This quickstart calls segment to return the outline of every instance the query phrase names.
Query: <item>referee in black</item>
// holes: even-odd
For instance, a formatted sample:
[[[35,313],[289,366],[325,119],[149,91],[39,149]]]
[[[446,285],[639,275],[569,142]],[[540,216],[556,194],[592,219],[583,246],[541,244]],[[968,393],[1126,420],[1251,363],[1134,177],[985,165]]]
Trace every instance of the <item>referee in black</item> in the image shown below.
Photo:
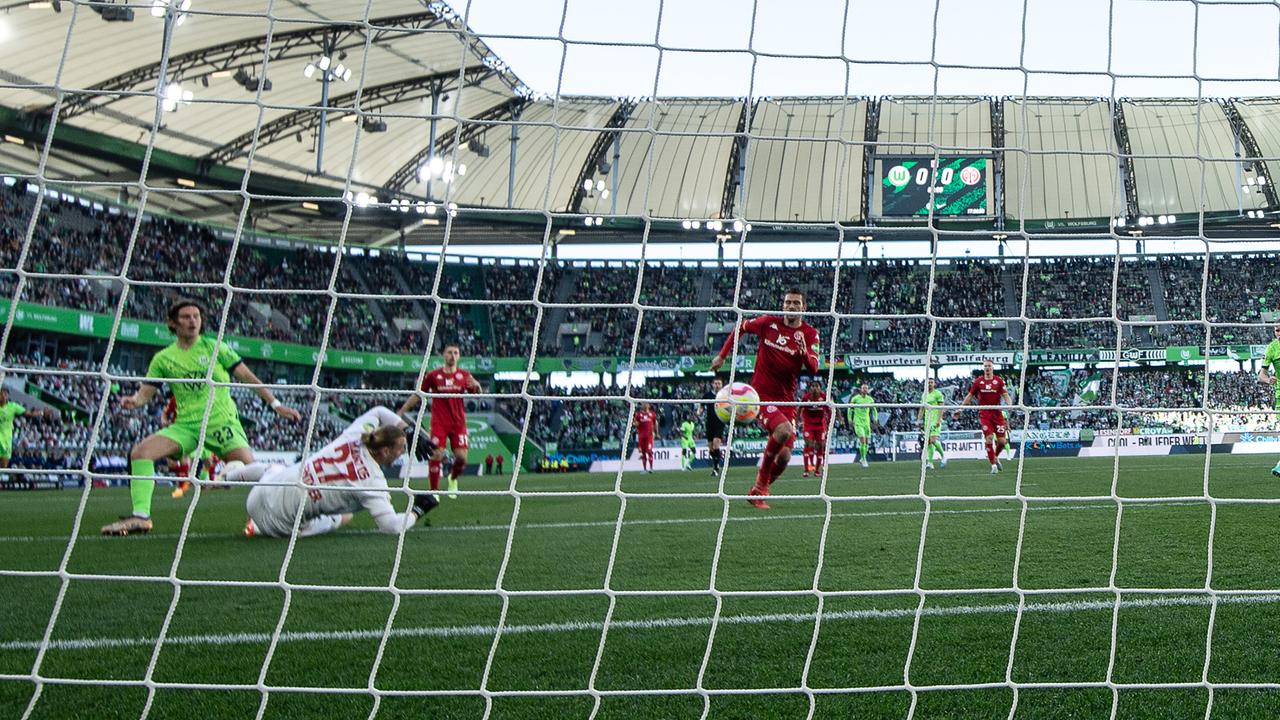
[[[713,474],[719,475],[723,464],[724,452],[722,446],[725,435],[725,424],[717,415],[715,402],[705,404],[705,428]],[[713,380],[711,394],[711,398],[715,398],[723,386],[722,380],[718,377]]]

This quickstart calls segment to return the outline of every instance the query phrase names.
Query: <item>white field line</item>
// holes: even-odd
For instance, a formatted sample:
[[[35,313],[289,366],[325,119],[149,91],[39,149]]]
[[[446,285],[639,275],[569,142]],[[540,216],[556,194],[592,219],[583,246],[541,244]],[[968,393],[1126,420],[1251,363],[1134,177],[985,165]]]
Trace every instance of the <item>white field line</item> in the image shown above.
[[[612,528],[618,523],[614,520],[598,521],[534,522],[517,524],[518,530]],[[719,524],[721,516],[694,518],[664,518],[623,520],[623,526],[683,525],[690,524]],[[793,520],[821,520],[826,517],[824,513],[786,514],[762,513],[728,518],[730,523]],[[423,533],[460,532],[506,532],[510,527],[508,523],[494,524],[452,525],[433,526]],[[957,515],[1020,512],[1021,506],[1012,500],[1000,500],[1013,504],[1009,507],[954,509],[932,509],[930,515]],[[832,512],[832,518],[866,518],[923,515],[923,510]],[[1042,505],[1037,502],[1029,505],[1028,512],[1070,511],[1098,509],[1115,510],[1115,504],[1102,504]],[[71,537],[63,535],[44,536],[0,536],[0,543],[9,542],[68,541]],[[230,530],[223,533],[194,532],[186,534],[188,539],[225,539],[237,537],[240,533]],[[129,542],[179,538],[179,533],[152,533],[132,538]],[[120,539],[87,533],[77,538],[77,543],[107,539],[120,544]],[[366,529],[362,530],[340,531],[339,535],[383,535],[379,530]],[[1201,501],[1160,503],[1161,507],[1202,505]]]
[[[457,626],[392,628],[387,635],[392,638],[491,638],[498,628],[492,625],[461,625]],[[272,633],[230,633],[196,635],[168,636],[164,645],[179,646],[222,646],[268,643]],[[96,650],[154,646],[157,638],[83,638],[51,641],[48,646],[54,650]],[[382,639],[384,629],[294,632],[281,633],[280,642],[372,641]],[[621,620],[610,623],[610,630],[657,630],[709,626],[711,617],[670,617],[644,620]],[[577,621],[573,622],[505,625],[503,635],[599,632],[604,628],[601,622]],[[1024,613],[1111,612],[1116,603],[1112,599],[1062,602],[1027,602]],[[920,614],[925,617],[946,617],[1016,613],[1017,603],[925,607]],[[823,622],[914,618],[916,608],[897,608],[823,612]],[[1208,606],[1212,600],[1206,595],[1124,599],[1119,605],[1126,609],[1142,609]],[[718,622],[723,625],[754,625],[772,623],[813,623],[814,613],[777,613],[721,616]],[[1219,596],[1218,604],[1247,605],[1280,603],[1280,594]],[[31,651],[40,647],[40,641],[20,640],[0,643],[0,651]]]

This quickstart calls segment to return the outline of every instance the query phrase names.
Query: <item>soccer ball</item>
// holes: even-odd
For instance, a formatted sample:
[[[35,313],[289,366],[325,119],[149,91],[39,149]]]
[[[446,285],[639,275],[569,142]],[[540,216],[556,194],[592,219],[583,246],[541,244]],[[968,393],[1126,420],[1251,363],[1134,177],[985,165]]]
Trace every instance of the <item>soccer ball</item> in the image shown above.
[[[717,394],[715,406],[716,413],[721,420],[727,422],[734,416],[739,423],[750,422],[756,418],[759,412],[759,395],[753,387],[745,383],[735,383],[723,387]]]

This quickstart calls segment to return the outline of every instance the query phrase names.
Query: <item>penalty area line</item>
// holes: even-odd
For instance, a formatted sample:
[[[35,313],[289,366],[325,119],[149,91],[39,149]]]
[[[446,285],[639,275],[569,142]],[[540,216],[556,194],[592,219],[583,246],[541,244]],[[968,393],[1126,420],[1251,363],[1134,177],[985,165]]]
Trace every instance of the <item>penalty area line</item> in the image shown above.
[[[616,520],[574,521],[517,523],[517,530],[613,528],[618,525]],[[754,515],[732,516],[728,518],[728,523],[797,520],[821,520],[827,516],[823,513],[763,513]],[[721,523],[722,517],[718,516],[697,518],[658,518],[622,520],[622,526],[679,525]],[[511,527],[508,523],[433,526],[426,530],[408,532],[437,533],[466,532],[505,532]],[[930,509],[929,515],[959,515],[1021,512],[1021,505],[1012,500],[1000,500],[1012,504],[1007,507],[948,509]],[[1028,506],[1028,512],[1064,512],[1084,510],[1115,510],[1115,504],[1106,503],[1050,505],[1033,504]],[[832,518],[868,518],[924,515],[925,510],[886,510],[881,511],[831,512]],[[68,542],[70,535],[29,536],[0,536],[0,542],[25,543],[44,541]],[[197,532],[187,533],[187,539],[225,539],[238,537],[238,532],[229,531],[224,533]],[[129,539],[133,541],[176,539],[181,537],[181,533],[149,533]],[[77,538],[77,542],[108,540],[118,543],[122,542],[119,538],[85,533]],[[341,531],[337,536],[386,535],[375,529]],[[1160,504],[1163,507],[1200,505],[1204,502],[1170,502]]]
[[[279,641],[285,643],[363,641],[381,640],[384,634],[393,639],[440,638],[493,638],[498,626],[477,624],[436,627],[426,626],[385,629],[329,631],[303,631],[281,632]],[[230,633],[168,636],[163,644],[175,646],[226,646],[270,643],[273,633]],[[159,638],[90,638],[51,640],[47,649],[65,651],[96,650],[154,646]],[[615,621],[609,624],[609,631],[625,630],[643,631],[711,626],[713,617],[699,616]],[[605,623],[593,621],[507,625],[501,630],[504,635],[548,634],[603,631]],[[1027,602],[1023,613],[1058,614],[1111,611],[1116,601],[1099,599],[1062,602]],[[822,612],[822,623],[915,618],[917,612],[914,608],[873,609]],[[951,617],[1016,613],[1017,603],[997,603],[922,608],[920,617]],[[815,622],[815,613],[776,613],[720,616],[718,625],[749,625]],[[1123,609],[1145,609],[1209,606],[1210,597],[1183,595],[1122,600],[1118,605]],[[1231,605],[1259,605],[1280,603],[1280,594],[1220,596],[1217,603]],[[0,651],[31,651],[41,648],[40,640],[19,640],[0,643]]]

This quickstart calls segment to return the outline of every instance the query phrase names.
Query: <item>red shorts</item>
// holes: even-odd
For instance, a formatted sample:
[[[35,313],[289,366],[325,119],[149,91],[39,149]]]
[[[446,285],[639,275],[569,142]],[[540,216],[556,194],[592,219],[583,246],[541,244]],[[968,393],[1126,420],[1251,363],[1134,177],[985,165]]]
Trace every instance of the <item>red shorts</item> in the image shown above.
[[[653,448],[654,438],[650,436],[646,437],[643,436],[638,438],[638,448],[640,452],[647,454],[652,454]]]
[[[784,423],[795,421],[796,406],[781,406],[769,404],[762,404],[757,422],[770,436],[777,427]],[[787,446],[794,447],[795,435],[793,434]]]
[[[807,428],[803,431],[803,436],[806,444],[810,444],[825,445],[827,441],[827,433],[819,430],[811,430]]]
[[[1008,432],[1007,421],[1002,410],[980,410],[979,415],[980,425],[984,436],[996,435],[1001,437],[1007,436]]]
[[[447,442],[452,451],[469,448],[469,439],[465,428],[460,429],[454,426],[447,426],[437,427],[433,425],[430,430],[430,435],[433,443],[439,448],[444,448]]]

